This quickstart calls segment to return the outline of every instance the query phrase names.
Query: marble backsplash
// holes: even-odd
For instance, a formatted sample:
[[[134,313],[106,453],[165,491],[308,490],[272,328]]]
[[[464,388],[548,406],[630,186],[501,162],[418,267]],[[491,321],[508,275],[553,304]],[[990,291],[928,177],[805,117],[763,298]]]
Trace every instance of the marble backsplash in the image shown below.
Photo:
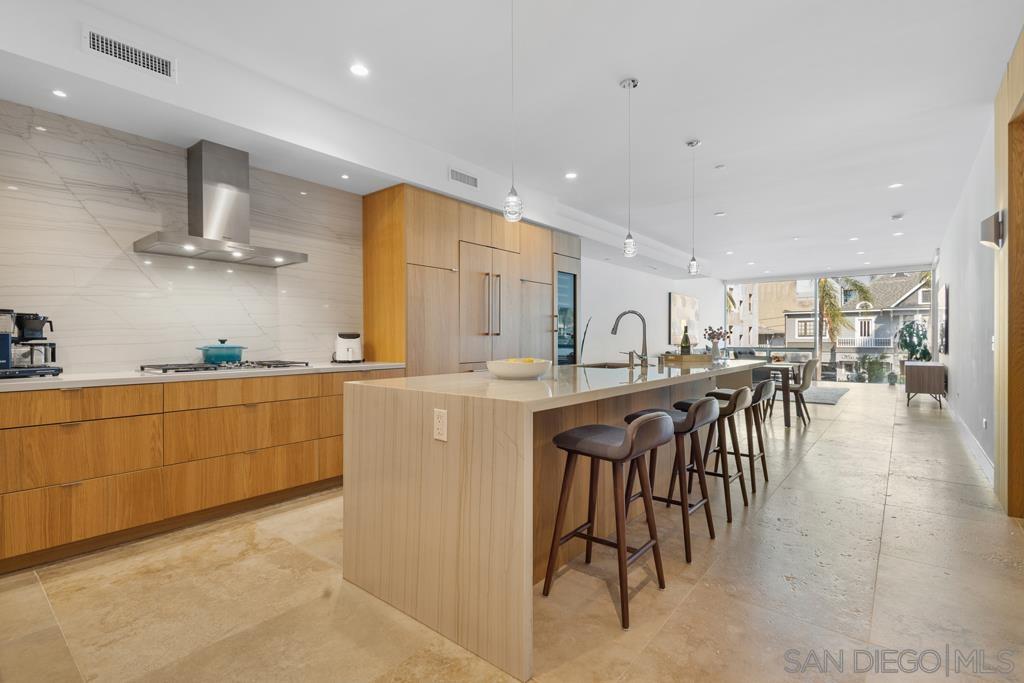
[[[362,330],[362,201],[357,195],[257,169],[251,171],[251,243],[309,253],[309,263],[275,269],[133,253],[133,241],[155,230],[187,231],[186,151],[177,147],[0,100],[0,307],[46,314],[54,320],[55,330],[49,337],[58,342],[58,362],[68,373],[131,369],[148,362],[182,362],[200,359],[195,347],[223,337],[247,347],[248,359],[329,360],[336,332]]]

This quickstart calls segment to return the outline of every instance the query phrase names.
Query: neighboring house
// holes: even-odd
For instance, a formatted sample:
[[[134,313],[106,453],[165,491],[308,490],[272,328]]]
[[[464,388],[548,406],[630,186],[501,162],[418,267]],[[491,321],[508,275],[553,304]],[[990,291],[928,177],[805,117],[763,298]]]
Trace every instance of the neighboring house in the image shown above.
[[[821,354],[825,362],[835,361],[836,379],[842,381],[857,372],[859,363],[869,356],[877,357],[887,373],[900,365],[898,361],[906,356],[897,349],[895,337],[899,329],[909,321],[917,320],[927,324],[931,307],[931,284],[921,280],[920,273],[873,276],[868,283],[872,293],[873,304],[861,301],[852,290],[842,290],[843,312],[850,325],[840,331],[834,348],[826,330],[822,330]],[[786,347],[814,349],[815,312],[805,311],[786,311]]]

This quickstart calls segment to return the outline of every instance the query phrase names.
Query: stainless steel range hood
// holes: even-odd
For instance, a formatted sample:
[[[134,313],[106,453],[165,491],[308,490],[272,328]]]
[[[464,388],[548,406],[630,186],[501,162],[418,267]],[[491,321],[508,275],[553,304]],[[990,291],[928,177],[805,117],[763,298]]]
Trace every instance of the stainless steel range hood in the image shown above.
[[[284,250],[250,245],[249,162],[249,153],[205,140],[201,140],[188,149],[187,165],[188,209],[188,233],[157,231],[134,242],[134,252],[186,257],[268,267],[279,267],[308,261],[308,254]]]

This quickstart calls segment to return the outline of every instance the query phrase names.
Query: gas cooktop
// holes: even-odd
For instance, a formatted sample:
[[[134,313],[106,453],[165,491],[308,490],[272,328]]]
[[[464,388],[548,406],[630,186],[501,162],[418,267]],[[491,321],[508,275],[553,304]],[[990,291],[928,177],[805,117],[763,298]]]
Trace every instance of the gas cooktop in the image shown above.
[[[160,374],[190,372],[206,372],[211,371],[268,369],[309,366],[309,362],[301,361],[267,360],[263,361],[243,361],[235,363],[218,364],[200,363],[161,364],[145,364],[140,366],[140,371],[155,374]]]

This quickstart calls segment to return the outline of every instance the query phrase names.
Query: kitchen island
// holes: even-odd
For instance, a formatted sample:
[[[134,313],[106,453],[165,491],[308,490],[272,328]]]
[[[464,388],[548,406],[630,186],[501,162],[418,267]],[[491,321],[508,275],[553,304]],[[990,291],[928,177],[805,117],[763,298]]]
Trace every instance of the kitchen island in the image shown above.
[[[538,381],[498,380],[488,373],[465,373],[348,383],[346,390],[345,415],[344,577],[523,681],[532,675],[532,586],[543,578],[565,458],[550,442],[555,433],[584,424],[601,423],[621,426],[625,415],[641,408],[668,407],[680,399],[702,396],[713,387],[749,385],[752,370],[765,362],[749,360],[708,367],[630,369],[560,366]],[[586,519],[586,470],[578,467],[565,528],[573,528]],[[609,485],[601,481],[597,533],[608,536],[614,528]],[[660,457],[655,491],[664,496],[672,456]],[[558,559],[562,565],[583,551],[582,539],[563,545]]]

